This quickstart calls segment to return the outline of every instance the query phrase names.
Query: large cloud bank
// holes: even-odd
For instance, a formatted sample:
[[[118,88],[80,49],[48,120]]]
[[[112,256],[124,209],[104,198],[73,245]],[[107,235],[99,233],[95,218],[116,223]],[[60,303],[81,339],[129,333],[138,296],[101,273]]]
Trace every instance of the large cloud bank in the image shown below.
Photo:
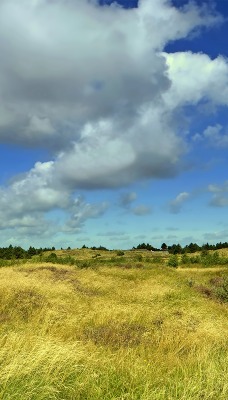
[[[35,217],[46,230],[46,224],[42,222],[44,215],[53,209],[68,210],[74,220],[75,209],[86,210],[84,218],[95,217],[106,210],[107,205],[86,205],[80,197],[74,199],[73,194],[81,189],[112,188],[121,187],[142,179],[172,177],[181,169],[181,158],[186,150],[185,138],[177,133],[175,116],[179,109],[187,104],[196,104],[203,98],[213,103],[227,105],[228,84],[227,80],[228,64],[222,57],[212,60],[204,54],[180,53],[171,55],[164,53],[164,47],[170,41],[185,37],[203,27],[211,27],[221,21],[220,17],[206,6],[200,7],[191,2],[181,9],[176,9],[168,0],[141,0],[137,9],[124,9],[117,5],[101,7],[96,1],[46,0],[0,0],[0,43],[1,53],[0,76],[0,143],[16,144],[49,149],[50,161],[42,163],[38,160],[32,169],[9,185],[1,188],[0,207],[2,228],[13,226],[33,227]],[[83,217],[77,217],[75,221],[83,222]]]

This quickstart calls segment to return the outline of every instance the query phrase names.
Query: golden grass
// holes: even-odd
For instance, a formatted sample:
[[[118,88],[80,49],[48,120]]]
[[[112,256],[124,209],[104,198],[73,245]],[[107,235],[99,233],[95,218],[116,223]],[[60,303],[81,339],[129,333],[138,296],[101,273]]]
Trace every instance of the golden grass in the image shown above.
[[[200,269],[173,269],[161,266],[129,269],[103,266],[95,269],[81,269],[44,263],[38,264],[29,263],[15,267],[0,268],[0,399],[7,400],[15,399],[30,400],[75,400],[79,399],[98,400],[124,399],[131,400],[161,400],[165,399],[198,400],[224,400],[228,398],[228,365],[227,361],[228,327],[227,306],[213,299],[206,298],[189,285],[189,280],[204,284],[210,279],[227,273],[226,268]]]

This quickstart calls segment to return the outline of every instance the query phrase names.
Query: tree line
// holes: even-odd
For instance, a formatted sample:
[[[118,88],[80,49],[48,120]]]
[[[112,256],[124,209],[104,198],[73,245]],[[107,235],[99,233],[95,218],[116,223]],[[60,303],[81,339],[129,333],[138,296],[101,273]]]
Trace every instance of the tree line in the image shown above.
[[[46,248],[41,248],[37,249],[31,246],[30,246],[28,250],[26,250],[19,246],[15,246],[9,245],[8,247],[4,247],[0,248],[0,259],[10,260],[13,259],[23,259],[27,258],[28,259],[35,255],[40,255],[44,252],[49,251],[54,251],[56,247]]]
[[[139,249],[153,251],[162,251],[166,250],[171,254],[177,254],[194,253],[200,251],[216,250],[226,248],[228,248],[228,242],[224,242],[224,243],[220,242],[216,244],[212,244],[206,243],[201,246],[196,243],[191,243],[187,245],[186,244],[183,248],[180,244],[174,244],[170,246],[167,246],[164,242],[159,249],[154,247],[148,243],[144,243],[140,244],[136,247],[133,247],[133,249]]]
[[[207,243],[200,246],[196,243],[191,243],[183,247],[179,244],[175,244],[168,246],[164,242],[159,249],[155,247],[148,243],[142,243],[137,246],[132,248],[134,250],[139,249],[137,250],[160,251],[167,251],[171,254],[180,254],[193,253],[201,251],[216,250],[226,248],[228,248],[228,242],[220,242],[216,244],[209,244]],[[36,255],[41,255],[45,252],[56,251],[55,247],[36,248],[31,246],[26,250],[19,246],[14,246],[10,245],[7,247],[0,247],[0,259],[10,260],[15,259],[27,259],[31,258]],[[96,247],[94,246],[89,249],[95,250],[102,250],[109,251],[106,247],[102,246]],[[81,249],[88,249],[84,244]],[[66,250],[72,250],[69,246]]]

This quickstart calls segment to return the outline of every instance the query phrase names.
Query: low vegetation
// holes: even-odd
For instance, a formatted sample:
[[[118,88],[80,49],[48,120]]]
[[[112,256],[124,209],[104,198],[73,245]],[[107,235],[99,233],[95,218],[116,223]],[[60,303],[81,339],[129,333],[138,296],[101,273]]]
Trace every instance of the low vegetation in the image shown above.
[[[217,253],[208,251],[185,256],[181,255],[156,254],[143,251],[111,251],[84,248],[79,250],[52,250],[33,255],[31,259],[2,260],[0,272],[0,400],[118,400],[226,400],[228,396],[228,325],[227,312],[228,290],[227,256],[223,249]],[[193,263],[192,257],[198,257]]]

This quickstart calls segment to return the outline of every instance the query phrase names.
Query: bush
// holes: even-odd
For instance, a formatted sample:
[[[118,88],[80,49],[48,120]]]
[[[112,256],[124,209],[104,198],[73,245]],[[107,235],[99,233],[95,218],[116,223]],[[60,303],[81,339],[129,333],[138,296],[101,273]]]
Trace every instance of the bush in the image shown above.
[[[47,256],[45,261],[48,262],[56,263],[58,262],[58,258],[56,254],[55,253],[51,253],[51,254]]]
[[[125,253],[123,251],[119,250],[120,251],[117,251],[116,255],[119,256],[123,256]]]
[[[175,268],[179,267],[178,266],[178,257],[175,253],[175,255],[170,256],[168,262],[168,266]]]
[[[213,266],[217,265],[224,264],[224,258],[220,256],[218,252],[211,253],[207,253],[203,252],[201,254],[201,263],[205,266]]]
[[[86,269],[90,267],[90,263],[87,261],[77,261],[77,264],[76,264],[78,268],[82,269]]]
[[[224,279],[220,286],[216,289],[215,293],[217,298],[222,302],[228,302],[228,278],[227,278],[225,279]]]
[[[189,256],[187,254],[183,254],[181,258],[181,263],[184,264],[189,264],[190,262]]]
[[[147,257],[145,261],[150,262],[156,264],[161,264],[163,262],[163,258],[160,256],[152,256],[149,260]]]
[[[200,256],[191,256],[189,259],[192,264],[198,264],[202,261],[201,260]]]
[[[61,264],[76,265],[76,261],[73,257],[69,256],[65,257],[57,258],[57,262]]]

